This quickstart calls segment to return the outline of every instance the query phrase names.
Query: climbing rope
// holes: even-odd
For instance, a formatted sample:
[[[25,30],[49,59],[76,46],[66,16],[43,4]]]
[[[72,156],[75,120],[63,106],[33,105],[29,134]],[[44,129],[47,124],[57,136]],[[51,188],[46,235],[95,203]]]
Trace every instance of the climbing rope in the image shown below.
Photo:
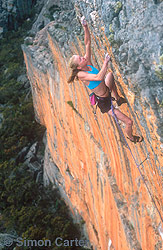
[[[163,219],[159,210],[152,195],[148,186],[143,176],[142,172],[140,168],[140,166],[142,163],[141,164],[137,164],[136,160],[129,146],[122,130],[119,124],[116,116],[114,112],[114,108],[112,103],[112,99],[111,102],[111,108],[113,115],[113,116],[115,120],[119,130],[128,148],[135,163],[141,176],[144,183],[149,193],[155,207],[159,215],[162,222],[163,222]]]

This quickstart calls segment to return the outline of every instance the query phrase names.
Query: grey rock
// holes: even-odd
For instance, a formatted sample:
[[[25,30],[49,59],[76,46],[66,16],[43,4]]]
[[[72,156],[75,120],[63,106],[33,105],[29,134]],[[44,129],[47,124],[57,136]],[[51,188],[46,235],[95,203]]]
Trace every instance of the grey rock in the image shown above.
[[[41,166],[42,168],[41,164],[40,164],[36,161],[35,161],[31,163],[28,163],[28,166],[30,170],[35,172],[36,170],[38,173],[38,170],[41,170]]]
[[[9,30],[17,30],[20,24],[23,20],[27,19],[28,16],[30,16],[32,8],[34,4],[34,1],[30,0],[16,0],[18,1],[12,0],[1,0],[0,5],[0,22],[1,32],[5,32]]]
[[[3,119],[3,113],[0,113],[0,128],[1,130]]]
[[[36,156],[38,148],[38,142],[35,142],[30,148],[26,156],[25,157],[25,163],[31,163],[31,162],[36,160],[37,159]]]
[[[43,185],[43,172],[41,171],[40,170],[37,174],[36,179],[36,183],[40,183],[41,184],[42,183]]]
[[[24,39],[24,43],[27,45],[32,45],[33,43],[33,38],[31,37],[27,37]]]
[[[33,25],[30,33],[33,34],[34,34],[46,26],[49,22],[54,21],[56,21],[56,23],[61,25],[62,26],[61,24],[65,23],[74,15],[74,11],[72,2],[70,1],[65,1],[63,4],[61,0],[60,1],[56,0],[51,0],[49,1],[44,1],[44,5],[37,18]],[[62,9],[62,12],[59,10]]]
[[[25,84],[28,80],[27,75],[25,74],[21,75],[17,78],[17,81],[22,83]]]
[[[30,84],[29,79],[28,79],[26,74],[21,74],[23,75],[20,75],[17,79],[18,82],[22,83],[22,86],[19,88],[22,89],[22,88],[29,89],[30,88]]]
[[[18,162],[23,162],[24,160],[26,155],[27,155],[29,148],[27,145],[26,147],[25,147],[19,152],[17,157],[16,158],[16,164],[20,163]]]
[[[148,80],[149,80],[147,76],[146,78],[147,73],[145,68],[143,64],[137,64],[138,68],[135,76],[137,84],[140,86],[141,85],[142,85],[144,89],[145,86],[148,86]]]

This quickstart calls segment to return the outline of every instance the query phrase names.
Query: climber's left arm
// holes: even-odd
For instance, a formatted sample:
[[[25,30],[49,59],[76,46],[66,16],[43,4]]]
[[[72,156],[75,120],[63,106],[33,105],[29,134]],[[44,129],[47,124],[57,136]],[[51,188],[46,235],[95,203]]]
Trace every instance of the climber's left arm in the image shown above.
[[[83,18],[82,23],[84,30],[84,35],[85,33],[84,40],[86,51],[85,55],[84,57],[88,60],[88,64],[92,64],[91,61],[91,38],[88,26],[86,21],[85,18]]]

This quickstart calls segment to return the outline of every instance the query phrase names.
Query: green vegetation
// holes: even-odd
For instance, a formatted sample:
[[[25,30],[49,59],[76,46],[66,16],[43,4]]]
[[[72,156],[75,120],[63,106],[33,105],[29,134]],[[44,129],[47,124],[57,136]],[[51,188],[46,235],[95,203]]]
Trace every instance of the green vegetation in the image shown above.
[[[42,136],[45,129],[38,124],[34,119],[34,112],[32,102],[32,98],[31,94],[29,95],[30,88],[25,88],[22,83],[17,80],[18,76],[25,73],[24,66],[23,54],[20,47],[23,42],[23,34],[26,34],[24,30],[19,30],[18,32],[10,33],[6,34],[5,38],[1,39],[0,44],[1,49],[0,54],[0,80],[1,78],[0,87],[0,111],[3,115],[3,120],[1,125],[0,134],[1,139],[0,150],[0,158],[7,160],[13,157],[28,143],[32,143],[33,141],[40,140]]]
[[[47,14],[43,15],[46,17],[51,21],[53,21],[54,20],[53,15],[55,12],[60,12],[61,10],[61,8],[57,5],[52,5],[49,9]]]
[[[163,55],[161,55],[159,59],[160,59],[160,62],[157,66],[156,64],[155,71],[156,75],[162,80],[163,80]]]
[[[68,214],[68,210],[63,201],[61,201],[59,196],[56,191],[52,193],[52,187],[45,188],[41,185],[36,183],[33,179],[32,174],[28,172],[26,167],[22,165],[15,166],[15,162],[13,161],[7,162],[7,161],[0,165],[0,180],[1,186],[0,205],[0,209],[2,212],[1,225],[1,231],[9,231],[14,229],[19,237],[30,239],[40,240],[49,239],[53,247],[48,247],[45,249],[66,249],[79,249],[76,247],[65,247],[59,248],[55,246],[55,240],[58,236],[64,239],[71,239],[80,238],[80,235],[78,226],[73,224]],[[29,249],[26,247],[22,248],[17,246],[16,249]],[[35,247],[35,249],[41,249],[41,247]]]
[[[78,112],[75,108],[72,102],[73,101],[67,101],[67,105],[68,103],[72,109],[77,113]]]
[[[42,145],[42,139],[45,129],[35,121],[30,88],[23,83],[18,81],[18,76],[25,73],[23,55],[21,50],[21,46],[27,34],[27,28],[30,23],[26,23],[16,32],[8,32],[3,39],[0,40],[0,76],[1,80],[0,85],[0,111],[2,118],[0,129],[0,135],[1,139],[0,148],[0,212],[0,225],[1,233],[8,233],[14,230],[19,237],[30,239],[42,240],[49,239],[52,243],[53,247],[46,247],[46,249],[55,250],[60,249],[64,250],[73,249],[84,249],[81,247],[56,247],[54,242],[57,237],[61,237],[64,239],[80,239],[79,225],[73,224],[68,213],[68,209],[64,203],[60,198],[58,192],[53,190],[53,192],[51,187],[46,188],[41,184],[35,182],[34,174],[30,172],[28,166],[22,163],[17,163],[16,157],[23,148],[32,144],[37,141]],[[24,246],[18,247],[17,245],[15,249],[30,249]],[[34,247],[35,250],[44,248],[38,247]],[[7,249],[13,249],[13,245],[12,247]]]
[[[112,23],[111,25],[110,23],[109,28],[110,33],[114,33],[114,31],[112,27]]]
[[[163,54],[162,54],[159,59],[160,59],[160,64],[163,65]]]
[[[117,50],[118,50],[122,43],[120,40],[115,40],[114,30],[112,29],[112,25],[110,25],[109,28],[110,34],[108,38],[110,45]]]
[[[114,34],[111,34],[108,38],[109,41],[112,46],[115,42],[114,38]]]
[[[163,106],[163,100],[160,105],[162,108]]]
[[[119,14],[120,10],[121,12],[122,7],[122,3],[120,1],[116,2],[116,3],[114,7],[115,13],[118,14]]]
[[[50,14],[52,15],[56,12],[62,11],[61,10],[61,8],[57,5],[52,5],[49,9]]]
[[[66,31],[66,28],[62,25],[56,24],[53,26],[57,29],[61,29],[65,31]]]

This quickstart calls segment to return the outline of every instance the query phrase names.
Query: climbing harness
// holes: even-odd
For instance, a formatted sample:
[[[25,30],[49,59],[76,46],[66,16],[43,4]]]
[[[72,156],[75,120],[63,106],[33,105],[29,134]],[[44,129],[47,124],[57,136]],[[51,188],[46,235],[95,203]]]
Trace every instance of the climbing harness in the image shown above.
[[[148,186],[146,182],[140,169],[140,166],[147,158],[142,162],[139,164],[137,164],[136,160],[127,142],[123,132],[119,124],[116,116],[114,112],[114,108],[112,102],[112,98],[111,100],[111,108],[113,115],[114,118],[120,132],[128,148],[135,163],[141,176],[144,183],[149,193],[155,207],[159,215],[162,222],[163,222],[163,219],[159,210],[152,195]]]
[[[93,112],[95,116],[95,119],[97,119],[96,114],[97,109],[98,101],[94,92],[92,92],[89,96],[90,102],[92,106],[96,105],[95,110],[93,107]]]

